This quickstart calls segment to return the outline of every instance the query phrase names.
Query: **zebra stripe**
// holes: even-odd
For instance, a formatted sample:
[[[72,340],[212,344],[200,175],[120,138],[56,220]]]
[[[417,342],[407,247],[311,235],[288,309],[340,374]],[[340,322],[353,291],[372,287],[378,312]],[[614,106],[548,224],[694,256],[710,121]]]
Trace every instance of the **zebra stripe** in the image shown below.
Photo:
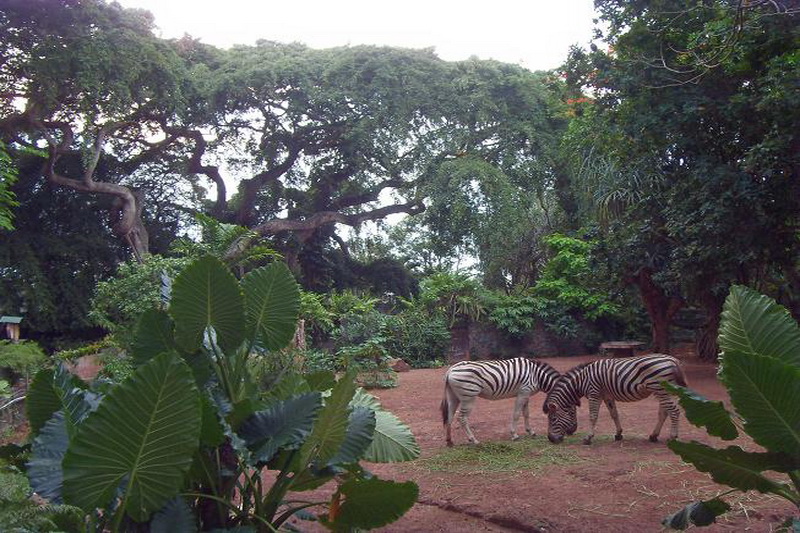
[[[453,446],[451,431],[452,422],[457,409],[459,421],[463,427],[470,442],[478,443],[469,425],[468,418],[477,397],[494,400],[517,396],[511,422],[511,439],[515,440],[519,437],[516,431],[516,426],[521,411],[523,415],[526,432],[530,435],[534,435],[529,422],[529,397],[540,390],[549,391],[560,375],[553,367],[541,361],[519,357],[513,359],[490,361],[462,361],[451,366],[445,376],[445,389],[441,407],[446,436],[447,446]]]
[[[670,439],[677,438],[679,411],[676,399],[662,388],[661,382],[666,381],[686,387],[685,377],[676,358],[662,354],[651,354],[646,356],[618,359],[602,359],[577,366],[565,373],[552,388],[545,399],[543,410],[548,416],[548,438],[553,442],[561,442],[576,419],[576,410],[580,405],[580,398],[585,396],[589,404],[591,428],[583,443],[590,444],[594,434],[601,401],[605,403],[616,426],[615,440],[622,440],[622,430],[615,401],[634,402],[655,395],[659,402],[659,415],[657,424],[649,437],[651,441],[656,442],[668,415],[671,423]]]

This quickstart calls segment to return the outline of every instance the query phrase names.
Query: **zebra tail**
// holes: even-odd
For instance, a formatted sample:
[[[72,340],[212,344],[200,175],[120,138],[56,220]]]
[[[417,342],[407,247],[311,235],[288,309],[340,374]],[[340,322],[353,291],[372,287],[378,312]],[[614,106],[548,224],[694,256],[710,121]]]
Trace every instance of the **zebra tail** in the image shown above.
[[[676,365],[675,370],[675,382],[680,386],[684,387],[688,387],[686,377],[680,365]]]

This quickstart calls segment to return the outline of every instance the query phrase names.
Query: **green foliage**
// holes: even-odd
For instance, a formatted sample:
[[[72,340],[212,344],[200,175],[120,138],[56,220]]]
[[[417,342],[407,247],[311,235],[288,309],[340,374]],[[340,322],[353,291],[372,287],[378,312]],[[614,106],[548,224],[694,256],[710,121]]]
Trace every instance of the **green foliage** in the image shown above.
[[[0,372],[14,381],[21,376],[33,375],[41,368],[47,364],[47,358],[44,352],[36,342],[28,340],[16,342],[5,340],[0,340]]]
[[[450,334],[445,319],[439,315],[431,315],[418,306],[411,305],[399,313],[387,316],[382,334],[384,347],[388,355],[393,358],[400,358],[414,368],[430,367],[435,360],[445,360],[450,340]]]
[[[83,523],[83,513],[78,507],[63,505],[40,505],[31,499],[32,492],[29,484],[24,474],[15,469],[0,462],[0,530],[11,532],[24,532],[33,531],[37,532],[78,531],[82,529]]]
[[[468,321],[476,321],[482,318],[486,312],[486,299],[487,295],[481,284],[465,273],[456,273],[440,272],[425,278],[421,283],[421,291],[419,297],[420,304],[431,312],[441,313],[447,321],[449,327]]]
[[[408,428],[357,387],[352,372],[336,381],[332,374],[302,376],[288,372],[264,394],[250,372],[251,361],[273,357],[292,337],[299,310],[299,290],[283,262],[252,270],[238,282],[220,260],[207,256],[192,262],[175,278],[167,307],[144,312],[132,344],[136,371],[117,385],[105,385],[101,394],[74,382],[61,367],[38,375],[32,386],[28,406],[36,438],[31,463],[30,482],[54,502],[62,498],[96,517],[98,527],[118,529],[143,521],[158,530],[171,516],[196,525],[200,530],[257,526],[278,529],[297,511],[325,503],[286,498],[289,491],[305,491],[335,480],[337,495],[346,495],[343,505],[335,495],[325,519],[332,528],[368,527],[393,521],[413,504],[417,486],[408,483],[380,482],[357,465],[360,460],[395,461],[415,458],[420,452]],[[370,506],[369,521],[359,510]],[[337,513],[346,504],[351,511]]]
[[[5,143],[0,140],[0,230],[13,230],[13,208],[19,205],[11,188],[13,184],[17,181],[18,171],[14,165],[7,151]]]
[[[711,434],[730,439],[737,437],[737,425],[767,451],[761,452],[747,452],[736,446],[717,449],[695,442],[688,443],[675,441],[669,443],[670,448],[701,471],[709,472],[715,481],[741,491],[753,490],[778,495],[793,503],[800,511],[800,376],[800,366],[795,359],[800,347],[800,327],[785,310],[774,301],[744,286],[734,286],[726,300],[719,340],[723,352],[720,359],[720,377],[728,391],[736,414],[732,417],[718,402],[710,402],[692,392],[674,386],[669,390],[680,395],[688,420],[696,425],[706,427]],[[694,521],[697,502],[664,521],[685,527],[692,522],[698,525],[708,525],[729,507],[718,504],[711,506],[701,501],[700,521]],[[791,484],[780,482],[763,474],[766,470],[788,474]]]
[[[784,302],[796,307],[798,294],[796,279],[798,255],[795,230],[800,208],[796,176],[800,165],[798,149],[798,95],[794,88],[800,76],[797,17],[779,3],[733,3],[714,1],[697,6],[682,2],[632,2],[603,0],[596,4],[603,27],[597,34],[608,46],[594,46],[591,51],[573,49],[566,66],[567,84],[575,97],[594,96],[578,109],[564,146],[577,179],[575,188],[583,216],[597,231],[613,278],[627,284],[645,269],[653,273],[652,280],[663,293],[704,309],[711,319],[699,345],[702,358],[716,358],[717,318],[730,284],[757,279],[764,284],[785,287]]]
[[[221,259],[229,266],[240,273],[271,261],[281,258],[280,254],[263,243],[264,239],[257,233],[243,226],[224,223],[198,212],[195,216],[195,221],[201,228],[201,238],[199,242],[188,238],[180,238],[175,240],[171,246],[173,252],[180,256],[190,258],[197,258],[207,255],[212,255]]]
[[[93,322],[120,337],[123,344],[130,342],[135,324],[146,310],[160,305],[162,301],[162,275],[172,278],[188,264],[189,258],[173,258],[151,255],[142,263],[129,261],[120,265],[114,277],[108,280],[99,282],[96,287],[92,301],[92,308],[89,315]]]

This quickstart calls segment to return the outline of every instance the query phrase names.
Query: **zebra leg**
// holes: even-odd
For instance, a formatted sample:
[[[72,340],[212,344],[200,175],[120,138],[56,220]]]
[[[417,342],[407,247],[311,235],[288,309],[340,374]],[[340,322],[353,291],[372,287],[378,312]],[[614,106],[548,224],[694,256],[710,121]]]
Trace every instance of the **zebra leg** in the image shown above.
[[[595,432],[595,428],[599,414],[599,409],[601,401],[599,397],[593,397],[588,398],[589,407],[590,415],[590,433],[583,439],[583,444],[587,445],[591,444]]]
[[[457,394],[448,386],[445,389],[445,396],[442,407],[444,419],[446,442],[447,447],[453,447],[452,432],[452,424],[455,418],[456,412],[461,402]]]
[[[535,436],[535,432],[532,428],[530,424],[529,411],[529,396],[523,406],[523,415],[526,433],[531,437]]]
[[[658,442],[658,438],[668,413],[668,409],[667,405],[672,403],[671,399],[667,393],[663,392],[657,393],[656,394],[659,401],[658,421],[654,429],[648,439],[652,442]]]
[[[668,407],[667,406],[667,411],[669,415],[671,424],[670,440],[674,440],[678,438],[678,426],[680,411],[673,397],[669,397],[672,401]]]
[[[611,417],[615,424],[616,428],[615,440],[619,441],[623,439],[623,430],[620,421],[618,411],[616,407],[615,401],[612,399],[606,399],[605,402]]]
[[[511,440],[517,440],[519,436],[516,429],[519,418],[521,412],[523,411],[526,430],[530,435],[530,429],[527,412],[527,406],[530,395],[531,394],[520,391],[516,398],[510,428]]]
[[[474,444],[478,444],[479,442],[474,435],[469,425],[468,418],[473,406],[476,397],[470,397],[462,399],[458,414],[459,420],[467,435],[468,441]]]

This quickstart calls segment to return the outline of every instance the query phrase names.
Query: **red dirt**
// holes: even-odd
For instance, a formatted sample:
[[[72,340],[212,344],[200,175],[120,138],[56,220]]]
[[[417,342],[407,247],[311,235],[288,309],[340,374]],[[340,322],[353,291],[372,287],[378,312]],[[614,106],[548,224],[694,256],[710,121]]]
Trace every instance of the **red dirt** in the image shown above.
[[[382,479],[413,480],[420,486],[419,502],[396,522],[382,529],[387,532],[429,532],[460,531],[637,532],[663,531],[662,519],[694,500],[711,498],[728,490],[683,462],[667,448],[663,440],[668,435],[669,421],[662,431],[662,442],[652,443],[646,439],[656,422],[657,402],[653,397],[637,403],[618,403],[625,439],[620,442],[613,441],[614,426],[604,406],[601,410],[594,444],[586,447],[579,442],[588,427],[588,408],[584,400],[580,409],[578,434],[563,444],[581,459],[571,464],[550,466],[538,471],[469,474],[443,471],[431,471],[418,462],[369,466]],[[379,397],[383,406],[409,424],[421,448],[423,460],[446,450],[439,406],[441,399],[445,369],[427,369],[401,373],[398,388],[371,392]],[[734,509],[705,531],[772,531],[793,512],[792,505],[781,498],[754,493],[737,493],[725,497]],[[509,441],[508,428],[514,399],[496,401],[478,400],[470,418],[474,432],[482,443]],[[682,358],[690,387],[711,399],[728,400],[725,390],[716,378],[716,366],[697,361],[693,356],[677,354]],[[735,444],[754,451],[758,447],[741,437],[732,443],[721,441],[690,425],[682,415],[680,423],[680,439],[695,440],[719,447]],[[538,439],[546,439],[546,420],[540,408],[544,397],[540,392],[531,399],[531,420]],[[597,356],[546,359],[561,372]],[[457,424],[453,427],[456,446],[468,446],[465,434]]]

